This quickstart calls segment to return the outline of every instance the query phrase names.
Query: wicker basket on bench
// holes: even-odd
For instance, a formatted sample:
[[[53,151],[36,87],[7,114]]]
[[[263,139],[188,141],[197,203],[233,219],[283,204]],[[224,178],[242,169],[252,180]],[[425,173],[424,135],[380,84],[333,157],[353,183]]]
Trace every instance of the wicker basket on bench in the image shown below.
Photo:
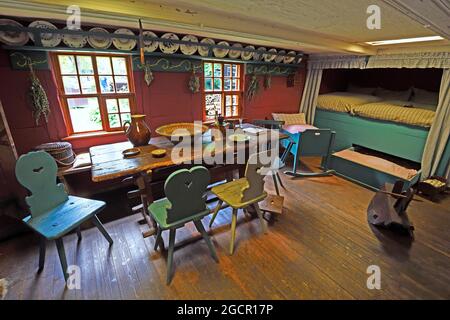
[[[72,146],[69,142],[50,142],[52,143],[47,143],[39,145],[34,149],[39,152],[40,150],[45,151],[51,155],[55,160],[60,167],[65,167],[73,165],[76,159],[76,155],[73,151]]]

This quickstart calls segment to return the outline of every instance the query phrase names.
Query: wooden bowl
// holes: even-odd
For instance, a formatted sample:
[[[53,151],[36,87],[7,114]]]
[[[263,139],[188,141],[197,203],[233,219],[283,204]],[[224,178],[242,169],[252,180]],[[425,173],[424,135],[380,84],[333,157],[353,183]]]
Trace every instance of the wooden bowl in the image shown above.
[[[181,138],[198,136],[199,135],[203,135],[209,128],[205,125],[200,125],[192,123],[186,123],[174,123],[158,127],[155,131],[158,134],[169,138],[174,137],[181,137]]]

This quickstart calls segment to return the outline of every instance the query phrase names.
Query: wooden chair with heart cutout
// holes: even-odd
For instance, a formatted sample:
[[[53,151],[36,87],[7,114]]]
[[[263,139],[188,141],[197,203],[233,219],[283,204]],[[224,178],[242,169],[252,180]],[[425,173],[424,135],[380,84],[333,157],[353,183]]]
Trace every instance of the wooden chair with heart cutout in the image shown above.
[[[165,183],[164,190],[166,197],[152,203],[149,207],[149,212],[153,217],[157,224],[157,237],[155,243],[155,250],[162,245],[162,232],[169,229],[169,241],[167,271],[167,284],[170,284],[172,278],[173,260],[173,255],[175,243],[176,230],[182,227],[189,222],[193,222],[197,229],[205,240],[208,247],[213,258],[218,261],[217,255],[209,237],[203,226],[201,219],[210,213],[209,209],[206,205],[206,193],[208,185],[210,181],[210,173],[205,167],[197,166],[190,169],[181,169],[170,174]]]

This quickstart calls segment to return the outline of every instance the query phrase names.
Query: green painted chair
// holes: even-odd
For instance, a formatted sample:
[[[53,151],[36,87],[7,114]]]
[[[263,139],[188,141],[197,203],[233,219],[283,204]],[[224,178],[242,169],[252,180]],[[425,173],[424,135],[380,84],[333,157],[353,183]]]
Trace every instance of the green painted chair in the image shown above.
[[[232,255],[234,251],[234,246],[236,235],[237,214],[239,209],[245,209],[250,206],[254,208],[260,221],[263,232],[267,232],[264,220],[263,215],[259,207],[258,203],[266,198],[267,194],[264,190],[264,176],[262,169],[266,168],[270,170],[269,165],[265,165],[261,163],[261,156],[267,152],[263,152],[259,153],[256,153],[250,156],[247,162],[245,173],[245,177],[213,187],[210,191],[218,197],[219,201],[215,209],[209,225],[211,227],[221,207],[224,202],[229,205],[232,209],[231,239],[230,244],[230,254]]]
[[[214,260],[218,261],[217,255],[209,237],[203,226],[201,219],[210,213],[209,209],[206,205],[206,193],[210,180],[210,173],[205,167],[197,166],[190,169],[181,169],[176,171],[169,175],[165,182],[164,187],[166,198],[161,199],[152,203],[149,207],[149,211],[157,223],[157,235],[155,243],[155,250],[160,246],[163,250],[162,232],[169,229],[169,241],[167,271],[167,284],[170,284],[172,278],[173,260],[173,255],[175,243],[176,230],[182,227],[187,223],[192,221],[204,239]]]
[[[39,272],[43,269],[45,261],[46,240],[55,240],[64,276],[67,281],[68,276],[67,271],[67,262],[62,237],[76,228],[78,237],[81,240],[80,224],[90,219],[112,246],[113,241],[97,217],[96,214],[105,207],[105,203],[101,201],[92,200],[68,195],[64,189],[63,184],[56,184],[57,165],[52,156],[43,151],[29,153],[21,156],[16,163],[15,173],[19,183],[30,191],[31,195],[25,198],[31,214],[22,220],[41,236],[39,264]]]

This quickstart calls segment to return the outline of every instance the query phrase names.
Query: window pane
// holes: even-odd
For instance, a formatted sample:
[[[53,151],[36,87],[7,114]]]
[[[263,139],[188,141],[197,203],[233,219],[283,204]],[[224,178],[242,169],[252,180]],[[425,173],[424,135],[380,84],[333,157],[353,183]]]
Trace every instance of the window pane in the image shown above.
[[[239,77],[239,66],[237,65],[232,65],[232,76],[235,77]]]
[[[109,57],[96,57],[98,73],[101,75],[111,75],[112,73],[112,71]]]
[[[108,114],[108,116],[109,124],[110,128],[116,128],[121,127],[120,118],[118,114]]]
[[[116,92],[121,93],[128,93],[129,91],[128,80],[127,76],[115,76]]]
[[[239,89],[239,80],[237,79],[233,79],[232,82],[232,91],[238,91]]]
[[[227,64],[225,64],[224,67],[224,76],[226,77],[230,77],[231,75],[231,65]]]
[[[115,76],[116,75],[127,75],[126,61],[125,58],[121,57],[113,57],[112,60],[113,68]]]
[[[204,66],[204,76],[207,77],[212,77],[212,64],[210,63],[205,63]]]
[[[58,57],[60,66],[61,74],[77,74],[76,67],[75,63],[74,56],[70,55],[59,55]]]
[[[88,56],[77,56],[77,60],[78,72],[81,76],[81,74],[86,74],[90,75],[94,74],[93,66],[92,62],[92,58]]]
[[[115,92],[114,87],[113,77],[111,76],[100,76],[99,78],[101,90],[102,93],[113,93]]]
[[[209,94],[205,95],[206,115],[207,118],[214,118],[216,110],[220,115],[222,113],[221,106],[222,108],[222,103],[221,98],[222,100],[222,95],[220,94]]]
[[[62,78],[63,82],[64,90],[66,94],[80,94],[80,90],[77,76],[63,76]]]
[[[119,101],[120,112],[122,113],[125,112],[130,112],[130,108],[129,99],[125,98],[123,99],[118,99]]]
[[[224,79],[224,90],[226,91],[230,91],[231,89],[231,79]]]
[[[212,91],[212,79],[210,78],[206,78],[205,81],[205,91]]]
[[[216,79],[215,77],[214,82],[214,91],[221,91],[222,89],[222,79],[218,78],[220,79]]]
[[[95,79],[94,76],[80,76],[80,80],[82,92],[85,94],[92,94],[97,92],[96,87]]]
[[[238,96],[237,95],[233,95],[232,98],[232,104],[234,105],[238,105]]]
[[[238,116],[238,107],[237,106],[233,106],[232,109],[232,116]]]
[[[122,113],[121,115],[122,125],[123,127],[124,122],[127,121],[131,121],[131,114],[129,113]]]
[[[116,99],[106,99],[107,112],[110,113],[118,113],[119,111]]]
[[[229,117],[232,116],[232,112],[231,107],[226,107],[225,110],[225,117]]]
[[[102,130],[102,124],[99,106],[97,98],[71,98],[67,100],[70,114],[72,125],[74,132],[81,132]]]
[[[232,104],[232,97],[228,95],[225,97],[225,105],[227,106],[231,106]]]
[[[214,67],[214,77],[220,77],[222,74],[222,65],[220,64],[216,64],[215,62]]]

